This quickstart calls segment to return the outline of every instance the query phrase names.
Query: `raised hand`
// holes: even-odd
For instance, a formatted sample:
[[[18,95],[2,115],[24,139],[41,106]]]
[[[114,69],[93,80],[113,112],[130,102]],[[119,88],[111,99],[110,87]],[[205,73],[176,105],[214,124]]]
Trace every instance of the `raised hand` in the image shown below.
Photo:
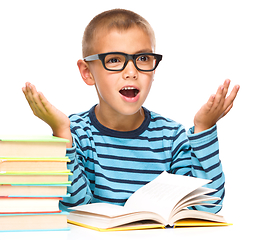
[[[71,142],[66,146],[71,148],[72,144],[72,138],[70,130],[70,121],[68,117],[63,113],[56,108],[47,100],[43,94],[43,93],[37,91],[34,85],[31,85],[33,84],[27,82],[23,88],[22,89],[23,92],[35,116],[36,116],[45,122],[52,128],[53,134],[55,136],[68,139]]]
[[[194,118],[194,127],[195,125],[194,133],[197,133],[208,129],[215,125],[217,121],[223,117],[230,111],[233,106],[233,103],[236,97],[240,87],[239,85],[236,85],[233,89],[228,97],[226,97],[230,83],[230,79],[226,79],[228,80],[225,80],[224,84],[219,87],[216,93],[210,97],[207,103],[202,106],[202,107],[197,113]]]

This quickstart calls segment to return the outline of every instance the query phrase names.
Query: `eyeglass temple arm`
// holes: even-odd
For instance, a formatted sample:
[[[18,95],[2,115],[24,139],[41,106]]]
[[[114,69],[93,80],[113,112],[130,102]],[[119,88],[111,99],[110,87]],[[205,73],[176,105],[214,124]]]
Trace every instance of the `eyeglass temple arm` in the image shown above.
[[[84,58],[84,61],[91,61],[98,60],[99,59],[99,55],[97,54],[89,56],[88,56]]]

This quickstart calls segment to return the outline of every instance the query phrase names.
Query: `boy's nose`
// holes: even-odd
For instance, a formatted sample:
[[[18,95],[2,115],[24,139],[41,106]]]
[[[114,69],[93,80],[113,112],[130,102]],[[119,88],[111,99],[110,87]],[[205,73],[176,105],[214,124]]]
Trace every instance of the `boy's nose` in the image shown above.
[[[124,79],[137,79],[138,75],[138,71],[134,65],[133,61],[131,60],[129,60],[124,70],[123,71],[123,75]]]

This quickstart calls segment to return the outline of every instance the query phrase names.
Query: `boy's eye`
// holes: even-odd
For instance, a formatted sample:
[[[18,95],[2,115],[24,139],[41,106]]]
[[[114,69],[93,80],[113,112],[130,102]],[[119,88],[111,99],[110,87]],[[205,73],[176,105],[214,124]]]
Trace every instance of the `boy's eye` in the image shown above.
[[[115,54],[108,54],[110,55],[106,56],[105,61],[106,64],[117,64],[121,63],[125,61],[125,57],[121,55]]]
[[[113,70],[117,70],[122,69],[123,66],[125,62],[125,56],[124,56],[120,54],[108,54],[105,58],[104,62],[105,66],[105,68]]]
[[[108,60],[107,63],[116,63],[120,62],[120,59],[116,58],[112,58]]]
[[[144,61],[149,61],[149,57],[146,55],[141,55],[143,56],[139,56],[137,59],[137,61],[141,61],[146,62]]]

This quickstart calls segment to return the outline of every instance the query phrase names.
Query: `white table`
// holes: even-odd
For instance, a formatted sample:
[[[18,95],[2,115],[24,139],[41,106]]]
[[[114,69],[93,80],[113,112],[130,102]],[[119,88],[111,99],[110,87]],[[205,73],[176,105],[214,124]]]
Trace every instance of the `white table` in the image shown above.
[[[209,240],[214,239],[214,240],[221,239],[230,239],[234,238],[241,239],[242,236],[245,239],[255,239],[255,235],[253,231],[253,226],[237,223],[232,226],[224,227],[191,228],[163,229],[144,230],[116,232],[99,232],[76,226],[69,224],[71,231],[62,231],[54,232],[56,231],[42,232],[18,232],[0,233],[0,240],[44,240],[90,240],[88,239],[94,240],[101,239],[122,240],[149,239],[147,240],[180,239],[187,239],[196,240],[205,239]]]

